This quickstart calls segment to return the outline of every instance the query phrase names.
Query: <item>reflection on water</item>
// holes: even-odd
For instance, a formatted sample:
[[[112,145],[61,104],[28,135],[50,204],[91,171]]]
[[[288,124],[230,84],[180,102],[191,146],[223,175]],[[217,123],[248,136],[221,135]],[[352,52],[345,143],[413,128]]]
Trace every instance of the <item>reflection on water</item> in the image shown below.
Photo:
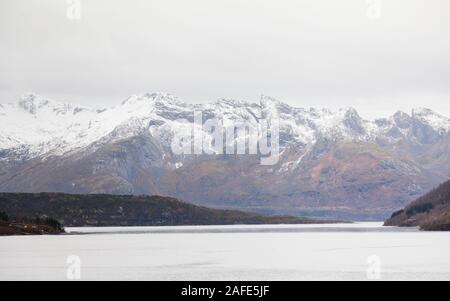
[[[264,225],[143,227],[68,228],[69,235],[18,236],[0,237],[0,280],[70,280],[67,275],[77,275],[76,271],[68,274],[69,268],[78,267],[82,280],[374,280],[450,280],[450,232],[426,232],[411,228],[382,227],[382,223],[355,223],[351,224],[305,225]]]
[[[207,226],[159,226],[137,227],[69,227],[65,230],[71,234],[109,234],[120,233],[124,234],[155,233],[297,233],[320,232],[325,232],[329,233],[336,232],[415,232],[420,231],[414,227],[383,227],[383,222],[354,222],[356,223],[334,224],[311,224],[289,225],[229,225]]]

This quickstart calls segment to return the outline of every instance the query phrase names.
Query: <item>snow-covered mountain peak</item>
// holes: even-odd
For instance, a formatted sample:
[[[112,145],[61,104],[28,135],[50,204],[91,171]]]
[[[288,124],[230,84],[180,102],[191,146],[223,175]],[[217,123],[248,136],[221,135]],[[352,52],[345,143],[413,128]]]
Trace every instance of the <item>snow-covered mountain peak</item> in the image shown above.
[[[397,111],[393,116],[388,119],[387,124],[391,126],[396,126],[401,129],[406,129],[410,128],[412,120],[411,116],[408,114],[402,111]]]
[[[259,103],[223,98],[211,103],[201,104],[193,104],[187,103],[168,93],[142,93],[132,95],[120,104],[114,107],[99,111],[88,108],[51,100],[34,93],[27,93],[17,103],[0,105],[0,149],[13,149],[19,147],[26,147],[39,154],[44,151],[50,151],[61,153],[85,147],[95,142],[122,139],[147,131],[155,137],[167,137],[165,145],[169,145],[170,138],[179,131],[185,130],[185,124],[179,120],[193,121],[193,111],[202,111],[203,120],[216,118],[224,120],[229,125],[233,125],[233,121],[249,121],[254,127],[260,119],[279,119],[281,146],[300,143],[304,145],[312,144],[320,138],[329,138],[333,141],[339,139],[373,141],[378,137],[385,137],[389,143],[415,136],[422,143],[428,143],[426,137],[436,137],[450,130],[450,120],[428,109],[414,109],[412,116],[400,111],[390,117],[371,121],[363,119],[354,108],[349,107],[334,111],[313,108],[307,109],[294,107],[268,96],[262,95]]]
[[[34,93],[25,93],[20,99],[18,103],[18,106],[31,114],[36,114],[37,110],[47,106],[53,106],[57,105],[57,103],[51,100],[45,98]]]
[[[262,108],[266,108],[267,109],[272,108],[276,108],[280,106],[281,105],[287,105],[274,98],[273,97],[262,94],[260,97],[260,104]]]
[[[331,110],[324,108],[321,109],[310,107],[307,111],[305,110],[311,117],[316,118],[320,118],[325,115],[332,115],[333,113]]]
[[[415,108],[412,112],[412,118],[420,121],[430,126],[434,129],[437,130],[441,130],[450,131],[450,119],[435,112],[429,109],[425,108]]]
[[[20,99],[17,103],[18,107],[33,115],[44,112],[57,115],[61,114],[63,115],[70,114],[74,115],[84,111],[90,111],[88,107],[78,106],[68,103],[58,102],[42,96],[35,93],[25,93]]]
[[[125,100],[122,103],[122,105],[137,104],[135,103],[142,102],[155,103],[166,104],[164,103],[182,105],[186,104],[181,101],[175,96],[171,94],[167,93],[159,92],[152,93],[146,92],[148,93],[144,93],[134,94],[130,96]]]
[[[352,107],[346,107],[339,109],[339,111],[338,112],[343,115],[347,118],[356,118],[361,119],[361,118],[358,113],[356,109]]]
[[[279,110],[283,108],[290,107],[286,104],[282,103],[274,98],[269,96],[263,95],[262,94],[260,98],[261,114],[262,118],[270,119],[273,118],[278,118],[280,115],[280,111],[286,111],[284,110]]]
[[[393,116],[395,119],[400,118],[410,118],[410,115],[407,113],[403,111],[399,110],[396,113],[395,112]]]
[[[220,98],[213,103],[215,106],[227,109],[231,109],[239,107],[248,107],[256,105],[257,104],[253,103],[244,100],[240,100],[228,98]]]
[[[362,119],[358,113],[355,108],[350,107],[339,110],[339,114],[342,114],[342,124],[346,127],[345,129],[348,135],[352,137],[361,137],[370,134],[373,124],[373,123]]]

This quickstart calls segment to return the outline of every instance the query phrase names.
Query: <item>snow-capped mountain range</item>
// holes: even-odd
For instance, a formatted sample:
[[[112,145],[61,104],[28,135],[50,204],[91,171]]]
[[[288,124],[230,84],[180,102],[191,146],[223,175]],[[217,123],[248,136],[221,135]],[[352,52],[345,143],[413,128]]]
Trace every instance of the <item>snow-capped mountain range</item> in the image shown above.
[[[0,189],[6,191],[48,191],[164,194],[207,205],[273,212],[289,212],[308,213],[338,216],[331,211],[357,214],[359,206],[369,208],[368,216],[381,216],[398,207],[450,175],[450,119],[428,109],[414,109],[410,114],[400,111],[387,118],[364,120],[353,107],[337,110],[297,108],[263,95],[259,103],[223,99],[207,104],[188,104],[169,94],[161,93],[147,93],[132,95],[117,106],[102,110],[55,101],[32,93],[24,95],[17,103],[0,104]],[[178,156],[172,153],[170,145],[174,136],[191,128],[183,120],[193,121],[193,111],[201,111],[204,119],[221,119],[225,126],[234,126],[234,121],[243,121],[256,127],[259,120],[277,118],[280,123],[280,138],[281,156],[277,165],[267,167],[255,166],[252,159],[235,158],[231,161],[229,156]],[[74,172],[71,164],[84,165],[84,171]],[[385,193],[387,201],[377,201],[381,191]],[[362,206],[364,197],[369,202],[380,202],[367,206]],[[29,179],[34,172],[36,177],[44,175],[41,179]],[[205,138],[209,132],[202,132]]]
[[[193,120],[193,111],[200,111],[209,118],[216,118],[229,121],[240,120],[256,124],[259,119],[270,114],[279,117],[283,148],[293,142],[308,144],[314,143],[320,137],[368,141],[374,141],[380,137],[387,138],[391,143],[403,138],[415,139],[420,143],[427,139],[437,139],[450,131],[450,119],[427,109],[414,109],[411,115],[400,111],[388,118],[371,121],[362,119],[354,108],[346,108],[335,112],[325,109],[306,109],[293,107],[266,96],[262,96],[260,103],[254,103],[222,99],[213,103],[200,105],[188,104],[169,94],[161,93],[134,94],[117,106],[107,109],[99,110],[52,100],[32,93],[24,95],[17,103],[0,104],[0,149],[27,148],[31,156],[54,155],[62,155],[68,152],[81,149],[95,142],[103,139],[108,141],[123,139],[145,130],[155,137],[166,137],[172,135],[178,130],[184,130],[186,124],[180,124],[179,119]],[[411,126],[412,121],[419,123],[427,133],[413,133]],[[162,139],[162,143],[168,146],[171,141]],[[229,122],[230,127],[234,124]]]

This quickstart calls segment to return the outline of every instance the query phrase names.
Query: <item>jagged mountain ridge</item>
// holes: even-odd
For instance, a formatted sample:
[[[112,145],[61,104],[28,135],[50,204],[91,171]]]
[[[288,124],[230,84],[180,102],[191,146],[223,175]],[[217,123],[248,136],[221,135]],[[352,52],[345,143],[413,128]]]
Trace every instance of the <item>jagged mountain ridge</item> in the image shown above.
[[[209,206],[246,209],[274,213],[295,213],[339,217],[374,218],[388,215],[450,175],[450,120],[427,109],[415,109],[411,115],[400,111],[390,117],[371,121],[363,120],[353,108],[342,109],[336,112],[324,109],[308,109],[296,108],[263,95],[259,103],[223,99],[207,104],[188,104],[171,95],[163,93],[145,93],[131,96],[118,106],[103,111],[53,101],[35,94],[26,94],[18,103],[0,105],[0,168],[0,187],[1,191],[24,192],[55,191],[74,193],[129,193],[162,194]],[[260,166],[257,156],[180,156],[172,153],[170,143],[177,132],[190,130],[180,119],[193,121],[193,110],[202,112],[204,119],[216,118],[231,126],[233,120],[243,120],[256,126],[260,118],[279,118],[281,157],[275,166]]]

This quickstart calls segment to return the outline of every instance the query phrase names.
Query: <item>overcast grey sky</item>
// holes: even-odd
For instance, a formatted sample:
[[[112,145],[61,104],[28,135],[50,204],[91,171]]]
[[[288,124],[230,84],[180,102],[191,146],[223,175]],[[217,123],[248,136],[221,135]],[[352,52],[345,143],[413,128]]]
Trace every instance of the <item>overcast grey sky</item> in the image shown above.
[[[379,14],[376,0],[163,0],[81,0],[81,18],[73,20],[67,17],[67,9],[74,5],[65,0],[0,0],[0,102],[14,101],[23,93],[32,91],[54,99],[99,107],[116,105],[132,93],[162,91],[171,93],[188,102],[210,102],[222,97],[258,101],[260,95],[265,94],[300,107],[327,107],[333,109],[352,105],[365,117],[386,116],[400,109],[408,111],[413,107],[428,107],[450,117],[450,0],[382,0]]]

